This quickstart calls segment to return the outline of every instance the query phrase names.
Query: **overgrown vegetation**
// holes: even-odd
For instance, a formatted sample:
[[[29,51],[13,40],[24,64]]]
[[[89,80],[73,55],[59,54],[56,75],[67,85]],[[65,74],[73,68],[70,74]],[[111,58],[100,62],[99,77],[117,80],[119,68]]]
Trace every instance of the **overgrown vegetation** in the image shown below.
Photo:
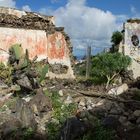
[[[123,36],[121,32],[117,31],[113,32],[111,39],[112,46],[111,51],[111,52],[115,53],[113,52],[118,52],[119,49],[118,46],[122,40],[123,38]]]
[[[63,103],[61,99],[60,98],[59,94],[55,92],[51,94],[46,91],[46,96],[50,96],[52,101],[53,109],[52,120],[46,124],[48,137],[48,140],[57,140],[59,136],[60,132],[61,129],[64,124],[65,121],[69,118],[75,116],[75,115],[77,108],[76,104],[72,103],[71,104],[67,104]],[[90,130],[80,138],[76,139],[79,140],[113,140],[113,139],[115,132],[113,130],[103,127],[100,121],[101,120],[97,120],[93,122],[90,122],[94,124],[95,128]]]
[[[22,128],[19,130],[20,129],[15,130],[9,134],[9,137],[8,135],[6,139],[14,139],[15,140],[20,138],[20,140],[29,140],[34,139],[35,131],[30,127],[28,128]]]
[[[19,80],[21,75],[27,76],[31,81],[35,81],[32,79],[35,78],[35,80],[38,84],[38,85],[42,83],[46,77],[46,75],[48,72],[48,67],[49,67],[47,62],[45,61],[47,60],[43,60],[39,62],[36,62],[36,58],[35,58],[32,60],[33,61],[29,60],[29,56],[28,51],[27,49],[25,54],[23,51],[23,49],[20,44],[15,44],[14,46],[13,44],[9,50],[9,54],[10,54],[8,65],[4,65],[3,63],[0,63],[0,79],[4,81],[3,82],[9,85],[15,84],[17,79],[18,80]]]
[[[92,81],[94,85],[95,84],[101,84],[106,83],[106,89],[108,88],[109,84],[113,82],[116,77],[119,76],[120,72],[124,70],[124,72],[131,63],[131,58],[120,53],[116,52],[117,53],[102,53],[97,55],[93,57],[92,56],[91,64],[90,81]],[[75,67],[79,67],[76,69],[80,71],[79,72],[78,74],[83,77],[85,76],[85,70],[86,72],[85,63],[81,63],[83,64],[79,64]],[[85,79],[84,77],[83,79]]]
[[[119,75],[121,71],[126,69],[131,63],[131,61],[130,57],[126,56],[122,55],[124,54],[118,53],[103,53],[96,56],[96,57],[92,59],[92,74],[96,76],[96,77],[105,78],[106,80],[106,89],[107,89],[110,83]]]
[[[114,134],[115,132],[113,130],[105,128],[102,126],[97,126],[95,130],[91,131],[90,131],[79,140],[114,140]]]
[[[49,122],[47,123],[48,139],[49,140],[56,140],[58,137],[60,129],[66,120],[71,117],[74,116],[77,109],[77,108],[76,104],[72,103],[71,104],[67,104],[63,103],[63,102],[60,98],[59,94],[56,92],[54,92],[50,95],[46,90],[45,94],[46,92],[46,96],[50,96],[51,100],[52,100],[52,104],[53,110],[52,117],[53,119]]]
[[[12,83],[12,79],[13,67],[10,65],[6,65],[8,66],[4,65],[1,61],[0,66],[0,79],[4,81],[5,83],[9,85],[10,84]]]

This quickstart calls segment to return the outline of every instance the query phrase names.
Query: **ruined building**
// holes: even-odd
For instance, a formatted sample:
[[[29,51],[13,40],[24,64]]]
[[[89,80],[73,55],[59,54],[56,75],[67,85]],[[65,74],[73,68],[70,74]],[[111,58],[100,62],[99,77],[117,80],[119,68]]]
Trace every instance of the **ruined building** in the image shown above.
[[[130,67],[131,71],[132,69],[133,71],[134,78],[136,78],[140,76],[140,20],[136,19],[129,19],[131,20],[127,20],[127,21],[124,25],[124,29],[123,31],[124,37],[123,41],[120,45],[119,51],[123,53],[125,55],[127,55],[131,57],[132,59],[132,65]]]
[[[29,52],[29,58],[32,59],[37,55],[39,60],[47,58],[50,65],[49,73],[47,74],[51,77],[64,78],[72,78],[74,77],[72,67],[72,47],[71,45],[69,36],[64,32],[64,28],[62,27],[56,27],[54,23],[54,17],[52,16],[45,16],[35,13],[22,11],[14,9],[1,7],[0,10],[0,62],[7,62],[9,56],[8,51],[11,45],[16,44],[21,44],[24,50],[24,52],[27,48]]]

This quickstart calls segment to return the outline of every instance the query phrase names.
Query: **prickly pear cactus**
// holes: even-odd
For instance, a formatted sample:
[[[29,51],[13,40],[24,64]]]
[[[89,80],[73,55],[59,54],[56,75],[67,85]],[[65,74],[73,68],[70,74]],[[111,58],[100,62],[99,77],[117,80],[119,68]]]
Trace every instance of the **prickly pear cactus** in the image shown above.
[[[15,44],[11,46],[10,51],[15,57],[16,60],[19,60],[23,55],[24,54],[23,49],[20,44]]]
[[[38,82],[40,83],[45,79],[46,75],[48,72],[48,66],[49,68],[48,64],[44,64],[40,62],[37,62],[35,66],[35,68],[38,74]]]
[[[46,75],[48,72],[48,64],[45,64],[43,68],[42,67],[41,75],[39,81],[40,82],[44,80],[46,76]]]

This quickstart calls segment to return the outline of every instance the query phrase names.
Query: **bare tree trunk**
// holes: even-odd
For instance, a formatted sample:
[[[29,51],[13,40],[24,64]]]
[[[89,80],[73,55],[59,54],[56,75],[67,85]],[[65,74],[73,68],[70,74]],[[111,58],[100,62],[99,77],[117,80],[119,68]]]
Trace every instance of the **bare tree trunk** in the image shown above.
[[[90,75],[90,66],[91,52],[91,46],[88,46],[87,49],[87,56],[86,61],[87,59],[86,66],[86,79],[88,79]]]

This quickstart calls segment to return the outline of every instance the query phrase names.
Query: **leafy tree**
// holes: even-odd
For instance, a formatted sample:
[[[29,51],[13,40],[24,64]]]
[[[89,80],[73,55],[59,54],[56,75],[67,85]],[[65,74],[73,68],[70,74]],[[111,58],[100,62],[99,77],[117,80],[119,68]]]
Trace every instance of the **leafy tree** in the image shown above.
[[[92,59],[92,71],[93,75],[98,76],[96,77],[106,78],[106,89],[107,89],[111,81],[113,81],[116,76],[118,76],[121,71],[126,69],[131,63],[131,61],[130,57],[126,56],[122,55],[124,54],[118,53],[103,53],[98,55]]]
[[[111,39],[112,46],[111,51],[114,52],[118,51],[118,47],[117,47],[120,43],[122,41],[123,37],[122,33],[118,31],[114,31],[116,32],[113,32]]]

